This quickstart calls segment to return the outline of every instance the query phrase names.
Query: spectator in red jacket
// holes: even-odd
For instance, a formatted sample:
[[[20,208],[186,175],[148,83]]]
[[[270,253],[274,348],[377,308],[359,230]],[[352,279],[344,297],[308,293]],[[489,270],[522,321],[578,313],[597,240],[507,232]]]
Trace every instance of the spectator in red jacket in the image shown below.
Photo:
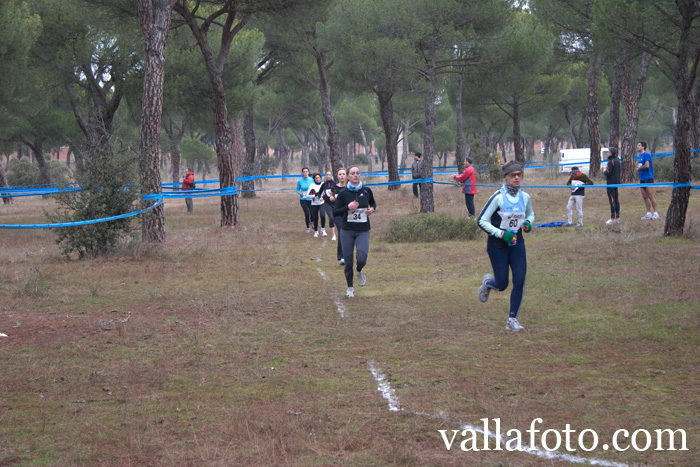
[[[473,166],[471,165],[472,161],[471,157],[466,157],[465,162],[465,169],[463,173],[458,175],[454,175],[455,180],[460,183],[464,183],[463,190],[462,190],[465,196],[465,202],[470,218],[474,218],[475,216],[474,196],[477,192],[475,171]]]
[[[188,191],[192,189],[195,184],[194,175],[192,169],[187,169],[187,175],[183,178],[182,189],[184,191]],[[185,198],[187,208],[187,212],[193,212],[193,202],[192,198]]]

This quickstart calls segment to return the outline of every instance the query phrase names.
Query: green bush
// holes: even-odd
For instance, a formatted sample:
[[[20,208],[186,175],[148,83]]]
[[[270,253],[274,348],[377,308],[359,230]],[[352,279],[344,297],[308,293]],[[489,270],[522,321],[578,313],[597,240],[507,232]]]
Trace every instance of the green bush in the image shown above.
[[[387,242],[395,243],[404,242],[431,242],[453,240],[472,240],[477,237],[479,230],[476,220],[464,217],[454,218],[444,214],[424,213],[411,217],[391,220],[385,238]]]
[[[654,172],[654,180],[657,182],[673,182],[674,178],[674,157],[665,157],[661,158],[653,158]],[[691,178],[694,182],[700,180],[700,157],[691,158]]]
[[[269,155],[265,155],[261,160],[261,175],[273,175],[276,173],[276,169],[278,165],[277,159]]]
[[[473,161],[473,164],[477,172],[477,183],[484,183],[479,181],[479,179],[486,181],[498,182],[502,181],[502,171],[496,156],[491,153],[490,149],[484,146],[479,138],[475,138],[470,141],[470,155]]]
[[[111,154],[110,149],[105,149],[107,154],[85,159],[85,170],[79,178],[80,191],[59,193],[55,196],[59,206],[55,211],[45,213],[50,222],[55,223],[73,222],[106,218],[128,213],[138,209],[135,204],[138,198],[137,188],[128,186],[139,179],[137,170],[138,164],[135,156]],[[80,259],[84,259],[109,255],[124,239],[132,234],[131,217],[112,221],[54,229],[53,231],[57,236],[56,243],[60,245],[61,253],[67,256],[73,252],[77,252]]]
[[[26,157],[19,159],[11,159],[7,165],[7,178],[9,186],[23,186],[40,185],[44,184],[37,163],[31,161]],[[64,162],[56,161],[46,161],[49,172],[50,180],[52,184],[62,185],[69,182],[70,170]]]
[[[353,159],[353,163],[357,165],[367,165],[368,163],[368,158],[366,154],[362,153],[358,154],[356,154]]]

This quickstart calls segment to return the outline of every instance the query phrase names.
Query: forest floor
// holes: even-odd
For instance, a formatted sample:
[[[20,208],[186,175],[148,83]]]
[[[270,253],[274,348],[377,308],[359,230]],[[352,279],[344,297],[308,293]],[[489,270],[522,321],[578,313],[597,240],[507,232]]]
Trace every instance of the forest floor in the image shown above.
[[[493,292],[485,304],[476,295],[483,275],[491,270],[483,235],[469,242],[389,243],[383,239],[391,219],[418,215],[419,205],[406,184],[397,191],[374,187],[378,210],[372,217],[372,236],[365,287],[355,287],[355,299],[346,299],[343,270],[336,259],[336,242],[306,234],[298,198],[292,191],[261,191],[255,199],[239,199],[240,226],[221,229],[219,199],[194,199],[195,213],[186,213],[184,200],[166,200],[166,244],[126,249],[123,255],[87,261],[61,257],[51,230],[0,230],[0,334],[0,410],[0,465],[395,465],[554,466],[575,464],[681,466],[698,465],[700,442],[700,198],[692,192],[684,238],[663,238],[663,224],[672,189],[655,190],[662,220],[642,221],[645,210],[638,188],[621,189],[622,224],[607,227],[609,211],[603,188],[586,189],[583,228],[537,228],[527,235],[528,274],[520,320],[526,329],[519,333],[505,331],[510,291]],[[567,189],[529,188],[538,223],[566,221]],[[46,222],[42,212],[53,207],[52,199],[17,198],[14,205],[0,205],[0,224]],[[486,451],[482,437],[473,445],[467,428],[483,428],[483,418],[505,438],[522,432],[524,451],[499,450],[492,439]],[[460,187],[435,185],[435,212],[464,217],[466,211]],[[685,430],[687,450],[681,450],[681,433],[676,431],[674,451],[667,435],[658,451],[656,429]],[[522,183],[563,185],[567,178],[528,175]],[[475,200],[479,210],[495,188],[481,187]],[[533,422],[538,430],[534,450],[527,451]],[[629,432],[617,439],[620,452],[610,443],[619,428]],[[556,429],[563,439],[555,454],[544,450],[557,444],[555,433]],[[566,426],[574,431],[568,451],[564,439]],[[290,181],[265,184],[265,188],[293,185]]]

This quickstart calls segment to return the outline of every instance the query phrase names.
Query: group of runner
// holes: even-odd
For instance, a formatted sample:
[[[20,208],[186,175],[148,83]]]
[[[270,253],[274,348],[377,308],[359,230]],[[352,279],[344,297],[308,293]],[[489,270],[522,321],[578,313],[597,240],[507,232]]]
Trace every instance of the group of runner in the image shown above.
[[[524,329],[517,320],[522,302],[527,265],[524,239],[521,233],[531,231],[535,217],[530,196],[519,188],[524,171],[518,163],[512,161],[503,165],[504,185],[490,197],[477,219],[478,225],[488,234],[487,251],[492,264],[493,274],[486,274],[478,291],[478,298],[485,303],[491,290],[504,291],[509,284],[509,267],[513,275],[513,286],[509,316],[506,326],[506,330],[519,331]],[[356,273],[358,285],[364,286],[367,280],[364,270],[368,258],[370,235],[370,217],[376,210],[376,202],[371,189],[362,184],[360,168],[352,165],[347,171],[343,168],[338,170],[335,182],[327,172],[324,184],[320,184],[320,173],[314,174],[314,179],[310,181],[308,168],[302,168],[302,177],[296,185],[304,215],[308,233],[314,214],[312,209],[314,197],[318,198],[320,190],[324,205],[333,203],[334,223],[339,230],[338,255],[340,264],[344,266],[347,288],[346,297],[354,298],[354,277]]]
[[[509,314],[505,329],[516,332],[524,329],[518,318],[523,299],[527,264],[524,234],[532,230],[535,216],[530,195],[520,188],[524,173],[523,168],[516,160],[503,164],[502,171],[505,183],[488,199],[477,218],[477,225],[488,234],[487,249],[493,272],[484,275],[477,293],[480,302],[486,302],[492,290],[503,291],[509,286],[509,269],[512,276],[513,285],[510,297]],[[326,182],[320,186],[320,174],[314,174],[315,184],[306,185],[309,169],[302,169],[303,177],[297,185],[309,233],[309,213],[305,203],[320,190],[327,196],[323,202],[328,204],[333,203],[334,224],[339,228],[338,257],[340,264],[344,264],[347,287],[346,298],[354,297],[353,279],[356,272],[358,285],[364,286],[367,280],[363,270],[366,264],[369,250],[370,215],[377,210],[372,190],[362,184],[360,169],[353,165],[347,172],[343,169],[338,170],[337,181],[333,181],[329,171],[326,175]],[[653,172],[645,143],[641,142],[637,147],[640,154],[639,172],[642,183],[653,183]],[[608,183],[619,183],[619,164],[616,150],[611,152],[611,157],[605,172]],[[616,189],[608,188],[612,222],[619,222],[619,203]],[[644,187],[642,193],[649,212],[643,219],[658,218],[653,193],[650,197]],[[469,181],[468,185],[474,185],[473,176],[465,172],[458,181]],[[473,210],[473,194],[465,199],[471,217]],[[651,172],[651,176],[645,179],[646,171]],[[471,191],[464,189],[465,196]],[[571,218],[569,205],[569,223]]]
[[[370,234],[370,216],[376,209],[376,203],[371,189],[363,185],[359,166],[352,166],[347,169],[343,168],[338,169],[335,181],[330,171],[326,172],[326,180],[321,184],[321,173],[314,173],[313,179],[309,179],[309,168],[302,168],[302,178],[298,181],[296,190],[300,198],[300,202],[305,218],[307,233],[311,232],[311,223],[314,228],[314,238],[319,236],[318,226],[319,216],[321,221],[321,235],[326,237],[324,212],[329,218],[329,225],[333,230],[332,242],[337,240],[337,257],[340,265],[343,265],[347,286],[346,297],[354,298],[354,276],[357,275],[357,284],[363,287],[366,283],[366,277],[363,270],[368,258]],[[336,237],[335,228],[339,231]]]

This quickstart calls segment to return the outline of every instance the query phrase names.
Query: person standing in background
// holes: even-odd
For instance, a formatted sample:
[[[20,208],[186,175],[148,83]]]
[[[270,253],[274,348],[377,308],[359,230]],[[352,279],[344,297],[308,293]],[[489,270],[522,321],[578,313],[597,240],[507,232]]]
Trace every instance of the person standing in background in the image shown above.
[[[460,183],[464,183],[463,190],[462,190],[465,196],[465,202],[468,212],[469,218],[474,218],[475,216],[474,196],[477,192],[475,170],[472,165],[472,160],[470,157],[466,157],[465,162],[465,169],[463,173],[458,175],[454,175],[455,180]]]
[[[585,195],[585,189],[582,185],[593,185],[593,183],[588,176],[581,172],[578,167],[572,167],[570,177],[566,184],[572,186],[571,195],[567,204],[567,226],[573,226],[573,207],[576,207],[578,214],[578,222],[577,227],[583,227],[583,199]]]
[[[193,172],[191,169],[187,169],[187,175],[183,178],[182,189],[184,191],[189,191],[193,189],[195,185],[195,181]],[[185,198],[187,208],[187,212],[193,212],[193,198]]]
[[[654,184],[654,171],[651,156],[646,150],[648,145],[643,141],[637,144],[637,151],[640,155],[639,158],[638,168],[640,184]],[[641,192],[647,211],[646,215],[641,218],[643,220],[654,219],[658,219],[659,215],[657,211],[657,204],[653,192],[653,187],[640,187]]]
[[[606,178],[608,185],[616,185],[620,184],[620,162],[617,156],[617,148],[609,148],[608,161],[603,173]],[[611,218],[605,223],[608,225],[621,222],[619,216],[620,211],[619,196],[617,187],[608,187],[607,192],[608,200],[610,204],[611,214]]]
[[[412,173],[412,179],[416,180],[422,178],[421,169],[421,159],[422,155],[419,151],[414,154],[414,161],[411,167]],[[422,191],[421,184],[414,182],[413,185],[413,193],[415,198],[419,198],[419,186]]]

